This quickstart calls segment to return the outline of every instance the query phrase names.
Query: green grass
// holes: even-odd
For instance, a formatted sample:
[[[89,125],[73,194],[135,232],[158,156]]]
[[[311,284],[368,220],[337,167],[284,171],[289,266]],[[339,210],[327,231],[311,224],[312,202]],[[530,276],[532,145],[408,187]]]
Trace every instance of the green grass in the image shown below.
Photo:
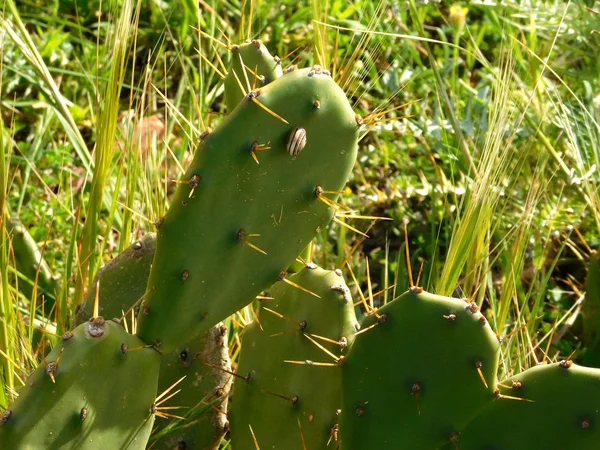
[[[148,2],[6,1],[1,17],[0,150],[0,204],[4,215],[0,228],[0,331],[1,408],[7,408],[27,371],[34,369],[56,340],[47,327],[43,340],[33,329],[48,320],[58,336],[73,325],[73,311],[98,267],[149,229],[168,207],[168,195],[196,148],[200,132],[221,122],[224,112],[221,76],[214,70],[228,54],[221,44],[260,37],[274,55],[289,56],[282,65],[320,63],[330,68],[359,114],[366,116],[405,104],[365,131],[354,173],[342,201],[362,215],[393,218],[374,223],[366,240],[350,255],[361,236],[334,223],[317,237],[315,260],[326,268],[341,267],[345,260],[358,279],[352,289],[367,292],[367,261],[373,290],[389,289],[373,301],[381,305],[403,292],[421,273],[420,284],[437,293],[475,298],[499,334],[507,336],[500,375],[508,375],[544,360],[570,356],[578,362],[585,351],[577,305],[582,293],[589,258],[600,245],[600,70],[597,49],[600,45],[600,13],[591,2],[504,2],[470,5],[462,28],[450,14],[450,3],[315,1],[306,6],[288,0],[207,2]],[[15,266],[5,222],[8,217],[19,217],[39,244],[54,273],[62,280],[56,309],[46,319],[38,309],[31,315],[32,299],[19,294]],[[138,131],[152,121],[160,126],[141,139]],[[365,231],[371,221],[351,220],[351,225]],[[240,352],[234,338],[230,349],[235,357]]]

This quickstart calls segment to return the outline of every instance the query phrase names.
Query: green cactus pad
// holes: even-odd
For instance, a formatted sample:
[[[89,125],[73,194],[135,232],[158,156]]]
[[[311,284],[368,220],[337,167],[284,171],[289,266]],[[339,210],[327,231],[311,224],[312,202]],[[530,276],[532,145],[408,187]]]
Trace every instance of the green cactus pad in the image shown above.
[[[337,341],[351,341],[357,325],[350,293],[339,273],[316,268],[306,268],[289,278],[292,282],[317,294],[319,298],[282,282],[275,284],[268,292],[275,300],[262,300],[258,323],[251,324],[244,330],[238,373],[249,380],[235,378],[230,412],[232,447],[237,450],[256,450],[250,430],[251,426],[260,448],[284,450],[325,449],[331,437],[331,448],[336,448],[335,433],[338,420],[337,411],[341,406],[341,369],[334,360],[305,336],[310,336],[338,357],[345,353],[342,346],[326,342],[313,335],[321,336]],[[331,366],[285,363],[291,361],[335,364]],[[268,308],[295,322],[285,320],[264,309]],[[302,435],[306,444],[303,448]]]
[[[586,365],[596,367],[600,367],[600,260],[596,257],[591,262],[588,271],[587,281],[585,287],[586,295],[582,310],[583,319],[584,337],[586,348],[584,359]]]
[[[343,366],[343,402],[340,435],[343,449],[401,448],[414,450],[437,448],[450,441],[484,406],[492,401],[496,385],[499,348],[499,342],[485,319],[477,310],[475,305],[461,300],[428,294],[414,288],[378,310],[379,319],[374,315],[368,317],[362,325],[362,333],[357,335]],[[478,365],[485,380],[486,386],[477,369]]]
[[[217,324],[200,337],[179,350],[164,356],[161,365],[159,380],[159,390],[164,391],[183,376],[187,377],[176,386],[182,391],[174,398],[174,403],[184,408],[175,413],[182,416],[186,420],[175,419],[170,422],[159,421],[155,434],[157,438],[151,438],[152,449],[159,450],[185,449],[216,450],[229,427],[225,413],[232,377],[227,371],[231,373],[231,364],[228,353],[227,328],[224,324]]]
[[[334,210],[318,197],[319,187],[326,191],[340,191],[348,178],[356,157],[358,130],[355,115],[344,94],[327,72],[317,66],[312,69],[298,70],[287,74],[246,99],[215,131],[205,137],[183,179],[175,194],[167,214],[159,223],[157,248],[148,286],[148,291],[139,318],[138,334],[145,342],[154,343],[164,352],[168,352],[188,341],[248,304],[262,291],[276,281],[314,237],[332,218]],[[253,143],[269,146],[270,150],[256,151],[259,164],[252,157]],[[287,124],[266,111],[257,102],[286,119]],[[320,194],[335,199],[337,194]]]
[[[139,299],[144,295],[156,247],[156,234],[148,233],[139,240],[135,242],[116,257],[108,262],[99,269],[94,279],[93,284],[84,300],[76,307],[76,323],[83,323],[93,316],[93,309],[97,289],[99,285],[99,315],[108,318],[119,318]]]
[[[72,332],[64,335],[59,345],[46,357],[46,361],[30,376],[17,399],[3,415],[0,421],[0,448],[17,450],[114,449],[144,449],[151,431],[154,417],[150,412],[156,396],[160,355],[151,348],[138,348],[144,345],[137,337],[129,334],[118,324],[105,321],[99,317],[79,326]]]
[[[54,278],[48,265],[42,257],[41,252],[32,236],[18,219],[12,219],[7,221],[7,228],[11,238],[11,243],[17,270],[28,279],[27,280],[19,279],[19,288],[27,297],[31,296],[33,289],[33,285],[37,274],[38,293],[43,293],[55,299],[59,288],[56,278]],[[46,301],[44,307],[44,313],[50,312],[54,303],[53,301]]]
[[[230,70],[227,74],[224,80],[224,87],[226,107],[229,112],[233,111],[237,105],[245,98],[239,83],[247,91],[249,82],[251,88],[260,88],[282,76],[281,61],[277,58],[272,56],[260,40],[253,40],[240,45],[234,45],[231,49],[231,63]],[[246,67],[242,67],[242,60],[244,65]]]
[[[460,435],[457,446],[461,450],[500,450],[561,449],[596,450],[600,447],[600,370],[578,366],[568,361],[556,364],[537,366],[500,383],[500,395],[526,399],[521,401],[504,397],[496,398]]]

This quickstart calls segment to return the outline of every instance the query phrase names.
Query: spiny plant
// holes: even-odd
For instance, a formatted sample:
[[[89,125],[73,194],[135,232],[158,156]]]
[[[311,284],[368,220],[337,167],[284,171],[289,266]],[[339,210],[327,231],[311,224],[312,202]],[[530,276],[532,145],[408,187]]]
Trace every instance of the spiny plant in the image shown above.
[[[17,219],[11,219],[6,222],[15,261],[15,266],[22,278],[19,281],[18,287],[27,298],[31,298],[35,286],[36,293],[44,296],[43,310],[45,315],[49,315],[59,290],[57,279],[53,275],[36,242],[21,222]]]
[[[350,293],[339,270],[329,272],[309,262],[303,270],[272,286],[261,301],[256,321],[243,330],[241,351],[230,412],[232,446],[236,449],[255,449],[255,440],[263,448],[299,448],[300,441],[308,448],[326,448],[337,428],[338,420],[337,412],[341,407],[341,375],[338,365],[343,362],[345,350],[352,341],[358,326]],[[319,366],[319,371],[311,366]]]
[[[178,407],[160,406],[174,394],[165,397],[183,379],[171,384],[156,398],[159,365],[166,380],[190,367],[192,346],[208,347],[206,340],[193,340],[245,305],[277,279],[285,280],[285,270],[333,216],[335,200],[346,180],[355,161],[359,124],[345,96],[324,68],[318,67],[294,71],[262,89],[249,92],[230,116],[213,133],[207,130],[195,159],[180,182],[167,216],[157,223],[158,234],[155,252],[152,235],[136,243],[99,272],[88,299],[79,306],[80,316],[94,303],[91,319],[78,327],[48,356],[51,360],[38,368],[29,382],[42,387],[36,394],[21,395],[3,416],[0,438],[14,448],[42,445],[47,447],[87,445],[91,448],[141,448],[146,443],[154,416],[184,419],[167,411]],[[75,423],[72,409],[88,399],[87,392],[97,387],[96,371],[108,389],[94,392],[116,392],[121,401],[121,414],[130,414],[125,433],[112,425],[120,417],[107,405],[93,396],[79,411],[79,423]],[[202,427],[180,431],[157,445],[169,445],[173,437],[178,443],[216,446],[227,427],[221,414],[218,430],[211,424],[201,438],[196,435]],[[217,377],[219,386],[198,388],[191,376],[187,388],[199,391],[186,399],[197,407],[202,403],[225,407],[227,380]],[[223,369],[226,328],[217,328],[222,340],[212,356],[215,368]],[[91,412],[95,422],[111,430],[88,428],[82,435],[81,425]],[[33,398],[42,398],[49,406],[27,416]],[[53,420],[47,410],[55,404],[67,405],[58,420]],[[105,322],[98,312],[102,302],[105,315],[118,317],[117,323]],[[138,383],[145,393],[137,402],[130,393]],[[222,267],[222,276],[207,276],[214,265]],[[136,336],[127,333],[127,318],[130,311],[134,314],[130,329]],[[161,361],[160,354],[176,353],[180,367],[166,354]],[[134,377],[136,364],[143,369],[143,375]],[[143,298],[136,320],[134,310]],[[259,159],[255,152],[269,149]],[[87,363],[93,350],[95,363]],[[50,385],[60,383],[60,392]],[[25,426],[32,432],[21,432]]]
[[[332,218],[334,211],[326,197],[335,198],[347,180],[355,160],[359,127],[356,117],[343,92],[324,69],[317,67],[292,71],[261,89],[250,92],[217,129],[205,135],[192,163],[183,177],[166,216],[157,222],[157,249],[139,319],[138,335],[167,353],[251,302],[260,292],[285,275],[285,271],[310,241]]]

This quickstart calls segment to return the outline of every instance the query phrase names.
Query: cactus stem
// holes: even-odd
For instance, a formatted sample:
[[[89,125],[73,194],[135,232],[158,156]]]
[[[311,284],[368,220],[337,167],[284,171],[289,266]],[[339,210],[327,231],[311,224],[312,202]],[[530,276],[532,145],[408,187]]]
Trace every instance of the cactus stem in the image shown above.
[[[256,437],[252,428],[250,424],[249,425],[250,432],[252,436],[252,437],[256,450],[260,450],[260,448]]]
[[[486,389],[488,389],[488,385],[485,379],[484,375],[482,371],[482,367],[483,365],[482,361],[478,360],[475,365],[475,366],[480,378],[484,385]]]
[[[417,383],[414,383],[411,389],[411,395],[414,395],[416,399],[418,415],[421,416],[420,399],[419,394],[421,389],[421,385],[419,382],[415,382]]]
[[[306,334],[304,333],[302,334],[308,339],[316,346],[321,350],[334,359],[334,361],[339,362],[340,358],[328,350],[323,346]]]
[[[297,404],[299,400],[298,396],[291,397],[287,397],[283,395],[268,391],[262,390],[261,391],[261,392],[283,399],[290,402],[293,406]]]

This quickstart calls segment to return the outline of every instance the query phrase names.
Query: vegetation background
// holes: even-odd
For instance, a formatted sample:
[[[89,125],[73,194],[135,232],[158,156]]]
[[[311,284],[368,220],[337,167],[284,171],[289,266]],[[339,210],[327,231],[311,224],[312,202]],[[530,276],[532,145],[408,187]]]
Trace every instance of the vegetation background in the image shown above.
[[[73,312],[97,268],[152,228],[168,206],[168,196],[196,148],[202,130],[217,126],[225,113],[221,79],[229,57],[227,45],[257,37],[288,66],[320,64],[329,68],[359,114],[367,118],[354,173],[343,195],[343,203],[363,215],[394,219],[354,221],[348,225],[368,234],[369,239],[335,222],[317,238],[316,261],[325,268],[352,269],[354,292],[380,291],[373,304],[383,304],[405,290],[413,280],[434,293],[475,298],[500,336],[504,336],[502,377],[544,361],[568,357],[581,363],[585,358],[580,315],[587,265],[600,245],[600,7],[594,1],[480,1],[462,5],[432,1],[313,0],[309,3],[286,0],[169,0],[88,0],[25,1],[5,0],[0,15],[0,153],[0,203],[3,212],[0,224],[0,369],[5,389],[0,390],[0,410],[7,407],[27,373],[37,366],[59,336],[73,325]],[[37,242],[60,287],[55,308],[45,312],[40,304],[51,294],[18,272],[6,219],[19,218]],[[232,321],[231,352],[234,360],[239,352],[238,328],[253,316],[247,309]],[[29,296],[18,287],[33,283]]]

